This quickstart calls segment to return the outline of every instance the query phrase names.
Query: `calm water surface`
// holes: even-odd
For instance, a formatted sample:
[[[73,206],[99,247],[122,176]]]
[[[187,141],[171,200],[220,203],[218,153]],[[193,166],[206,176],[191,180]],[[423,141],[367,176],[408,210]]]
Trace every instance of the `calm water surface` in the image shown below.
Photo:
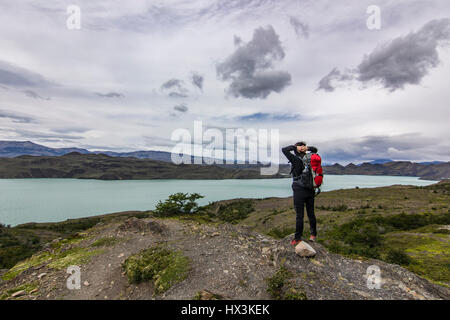
[[[52,222],[61,221],[71,218],[76,218],[129,210],[145,210],[154,209],[157,201],[166,199],[170,194],[178,192],[196,192],[206,196],[198,202],[205,205],[210,201],[239,198],[291,197],[291,179],[245,179],[209,180],[132,180],[110,181],[75,179],[0,179],[0,223],[15,225],[28,222]],[[415,177],[348,175],[326,175],[322,191],[359,187],[376,187],[397,184],[424,186],[437,182],[419,179]]]

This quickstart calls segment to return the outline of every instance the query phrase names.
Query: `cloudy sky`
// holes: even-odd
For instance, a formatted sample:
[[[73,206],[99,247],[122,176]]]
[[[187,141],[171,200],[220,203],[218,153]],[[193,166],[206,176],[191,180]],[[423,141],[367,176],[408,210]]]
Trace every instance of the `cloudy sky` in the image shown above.
[[[193,132],[194,121],[202,121],[204,129],[208,128],[279,129],[279,147],[303,140],[317,147],[325,162],[349,163],[382,158],[417,161],[434,160],[448,161],[450,157],[450,89],[450,2],[446,0],[421,1],[407,0],[375,1],[289,0],[166,0],[162,1],[128,0],[28,1],[2,0],[0,7],[0,140],[27,140],[53,147],[80,147],[92,150],[112,150],[116,151],[155,150],[171,151],[176,142],[170,139],[174,130],[184,128]],[[369,29],[366,24],[372,13],[366,11],[371,4],[380,7],[380,29]],[[81,12],[80,29],[70,29],[77,24],[68,6],[76,4]]]

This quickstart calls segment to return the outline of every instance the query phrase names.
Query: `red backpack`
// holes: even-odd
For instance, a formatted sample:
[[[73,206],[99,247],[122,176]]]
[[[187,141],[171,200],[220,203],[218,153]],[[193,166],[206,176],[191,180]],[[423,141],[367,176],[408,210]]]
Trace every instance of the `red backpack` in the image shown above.
[[[321,164],[321,156],[316,153],[310,153],[312,154],[308,154],[308,160],[309,160],[312,173],[313,180],[313,184],[314,188],[319,189],[322,184],[323,180],[323,170]]]

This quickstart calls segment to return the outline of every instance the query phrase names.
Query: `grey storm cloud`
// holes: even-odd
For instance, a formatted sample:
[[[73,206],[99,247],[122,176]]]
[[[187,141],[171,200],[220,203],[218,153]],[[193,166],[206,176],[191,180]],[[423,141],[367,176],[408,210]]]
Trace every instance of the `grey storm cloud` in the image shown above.
[[[142,137],[146,146],[154,148],[157,147],[172,147],[176,145],[176,142],[170,139],[171,138],[167,138],[156,136],[144,136]]]
[[[439,65],[440,61],[437,49],[444,44],[448,44],[450,37],[450,18],[434,20],[429,22],[416,32],[412,32],[405,36],[398,37],[387,43],[376,48],[372,53],[365,55],[359,66],[355,69],[342,73],[335,69],[329,74],[320,80],[318,88],[329,92],[334,90],[333,80],[340,81],[346,81],[355,79],[365,85],[372,83],[380,83],[385,88],[391,91],[402,89],[408,84],[417,85],[428,74],[430,69],[435,68]]]
[[[295,32],[298,37],[302,37],[307,38],[309,37],[309,26],[305,23],[302,22],[297,18],[293,16],[290,16],[289,21]]]
[[[56,133],[64,133],[62,134],[71,133],[84,133],[92,129],[90,129],[83,127],[62,127],[60,128],[53,128],[52,131]]]
[[[193,72],[191,76],[191,80],[193,85],[198,88],[202,90],[203,88],[204,76],[203,76],[196,72]]]
[[[184,86],[184,81],[179,79],[170,79],[161,85],[161,90],[165,91],[169,91],[168,96],[172,98],[183,98],[188,97],[188,91]]]
[[[35,87],[47,86],[51,83],[45,79],[42,75],[30,71],[25,69],[6,62],[4,61],[0,61],[0,83],[7,86],[18,87]]]
[[[173,107],[174,110],[185,113],[186,112],[188,111],[188,107],[184,104],[179,104],[181,105],[177,105]]]
[[[50,100],[50,98],[48,97],[43,97],[35,92],[36,91],[29,90],[25,90],[23,91],[25,95],[31,98],[38,99],[46,100]]]
[[[16,123],[28,123],[35,122],[35,120],[33,117],[26,115],[14,113],[8,111],[0,110],[0,118],[8,119]]]
[[[373,136],[366,136],[359,139],[353,139],[329,141],[318,146],[322,151],[323,161],[329,162],[344,161],[351,159],[362,161],[363,160],[372,160],[386,158],[394,160],[413,160],[423,158],[424,153],[432,155],[430,158],[441,159],[448,159],[450,155],[448,151],[450,147],[445,145],[446,141],[436,141],[436,139],[426,137],[419,133],[407,133],[405,134],[389,136],[385,135]]]
[[[346,70],[346,71],[342,73],[341,71],[336,68],[334,68],[331,72],[319,81],[318,89],[316,90],[323,90],[329,92],[331,92],[335,90],[335,86],[332,84],[335,82],[342,82],[349,81],[355,78],[355,76],[352,70]]]
[[[267,113],[257,112],[259,113],[254,113],[242,116],[240,116],[236,117],[236,120],[243,121],[256,121],[254,122],[263,121],[296,121],[304,119],[298,114],[280,113]]]
[[[161,88],[164,89],[170,89],[175,87],[181,90],[183,87],[183,80],[177,79],[171,79],[162,84]]]
[[[223,61],[216,66],[216,71],[220,80],[225,81],[232,81],[226,91],[234,97],[241,97],[253,99],[258,98],[265,99],[270,93],[275,92],[279,93],[287,86],[291,84],[291,76],[288,72],[273,70],[274,62],[284,60],[285,53],[278,36],[273,27],[270,25],[265,28],[260,27],[254,31],[252,40],[236,48],[236,51]]]
[[[110,92],[108,93],[94,93],[97,95],[104,98],[120,98],[124,97],[124,95],[120,93],[114,92]]]
[[[242,39],[238,36],[234,35],[234,45],[237,46],[241,45],[242,43]]]
[[[70,140],[77,140],[84,139],[84,137],[75,135],[64,134],[60,134],[48,133],[39,131],[27,130],[17,128],[11,129],[4,129],[0,128],[0,131],[6,132],[10,133],[13,132],[18,135],[19,140],[20,139],[28,139],[32,140],[33,139],[44,139],[51,138],[49,139]]]
[[[171,92],[167,95],[169,95],[169,97],[174,98],[184,98],[188,97],[188,95],[184,93],[175,92]]]

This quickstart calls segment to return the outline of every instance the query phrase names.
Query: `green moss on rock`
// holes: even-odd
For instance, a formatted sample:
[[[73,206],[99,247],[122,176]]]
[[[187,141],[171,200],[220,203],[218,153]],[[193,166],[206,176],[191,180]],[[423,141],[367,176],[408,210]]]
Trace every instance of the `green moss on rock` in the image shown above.
[[[69,245],[77,244],[78,243],[85,239],[85,236],[83,236],[87,233],[82,234],[76,234],[67,238],[61,240],[53,243],[52,242],[51,247],[54,249],[59,249]]]
[[[59,270],[64,269],[72,265],[81,265],[89,262],[91,258],[96,255],[101,254],[104,250],[90,250],[86,248],[73,248],[60,253],[56,254],[48,265],[48,267]]]
[[[190,260],[178,251],[174,251],[162,246],[159,245],[143,250],[139,253],[131,256],[126,259],[122,266],[126,273],[130,283],[139,283],[145,281],[153,281],[155,294],[159,294],[165,292],[174,284],[180,282],[186,278],[190,269]]]
[[[90,250],[86,248],[73,248],[62,252],[58,251],[55,253],[45,251],[39,254],[33,256],[17,264],[2,276],[2,280],[12,280],[25,271],[32,267],[38,266],[45,263],[48,263],[48,267],[60,270],[72,265],[79,265],[87,263],[92,256],[102,253],[102,250]]]
[[[33,290],[37,288],[38,286],[37,282],[31,282],[33,283],[28,283],[22,284],[11,289],[9,289],[5,291],[0,294],[0,300],[4,300],[10,297],[15,293],[20,291],[24,291],[28,294],[30,294]]]
[[[119,240],[115,238],[109,237],[105,237],[107,238],[101,238],[95,241],[91,246],[97,247],[106,246],[112,246],[116,244]]]
[[[48,252],[44,252],[39,254],[38,254],[31,257],[17,264],[2,276],[3,281],[4,280],[11,280],[13,279],[20,274],[25,271],[32,267],[37,266],[48,261],[52,258],[52,254]]]

